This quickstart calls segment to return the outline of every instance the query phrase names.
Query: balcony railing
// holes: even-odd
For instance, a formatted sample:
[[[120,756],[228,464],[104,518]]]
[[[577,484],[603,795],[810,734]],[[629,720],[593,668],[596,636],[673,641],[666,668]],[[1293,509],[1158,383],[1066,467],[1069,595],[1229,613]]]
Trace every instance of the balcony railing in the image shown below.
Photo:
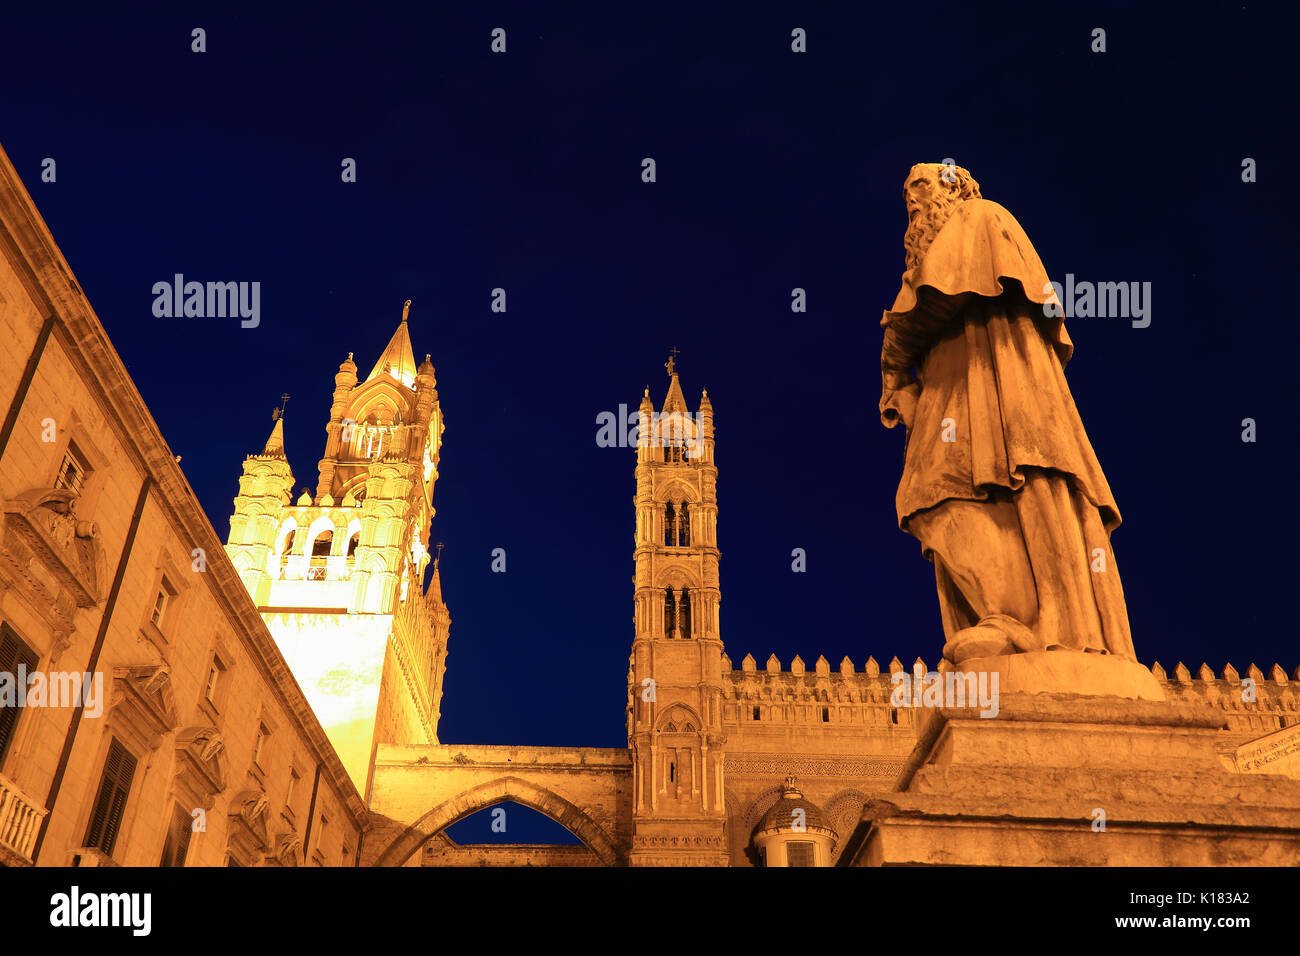
[[[7,777],[0,775],[0,855],[17,857],[15,862],[19,865],[33,865],[31,856],[41,823],[48,811],[24,793]]]
[[[340,555],[319,556],[289,555],[280,558],[278,574],[279,579],[316,581],[335,580],[349,580],[355,563],[353,557]]]

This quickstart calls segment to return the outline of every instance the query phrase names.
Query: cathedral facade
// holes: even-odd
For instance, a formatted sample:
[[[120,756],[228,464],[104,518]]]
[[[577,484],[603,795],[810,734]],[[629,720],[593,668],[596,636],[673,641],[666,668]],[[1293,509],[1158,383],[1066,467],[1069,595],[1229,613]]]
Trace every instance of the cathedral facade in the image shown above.
[[[824,866],[857,862],[865,818],[915,767],[928,712],[894,693],[899,673],[930,670],[923,661],[730,659],[723,639],[716,418],[707,392],[690,408],[674,358],[659,406],[648,390],[641,401],[630,524],[635,528],[624,748],[447,744],[437,734],[451,623],[430,541],[444,424],[431,357],[417,364],[405,310],[387,347],[364,375],[350,353],[337,369],[314,486],[298,488],[284,449],[285,417],[242,466],[227,541],[219,541],[135,386],[6,156],[0,155],[0,323],[9,345],[0,359],[0,500],[0,863],[7,865],[280,866],[565,865]],[[1150,669],[1169,699],[1213,715],[1217,761],[1226,774],[1296,773],[1298,672],[1154,666]],[[458,845],[445,833],[449,825],[508,800],[534,808],[568,828],[581,845]],[[38,672],[63,695],[23,698]]]

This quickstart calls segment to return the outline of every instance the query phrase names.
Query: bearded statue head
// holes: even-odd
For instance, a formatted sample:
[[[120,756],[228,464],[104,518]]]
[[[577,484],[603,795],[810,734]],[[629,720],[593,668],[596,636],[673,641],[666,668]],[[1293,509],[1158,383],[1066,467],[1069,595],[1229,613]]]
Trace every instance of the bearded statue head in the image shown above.
[[[981,198],[978,184],[966,169],[949,164],[926,163],[913,166],[905,182],[904,197],[908,212],[908,226],[904,240],[907,271],[917,266],[933,241],[959,204],[967,199]]]

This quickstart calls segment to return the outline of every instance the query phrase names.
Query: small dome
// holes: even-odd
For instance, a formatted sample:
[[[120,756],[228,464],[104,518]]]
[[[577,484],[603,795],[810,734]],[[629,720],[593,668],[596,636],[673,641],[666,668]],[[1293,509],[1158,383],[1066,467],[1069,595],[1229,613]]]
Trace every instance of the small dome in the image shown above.
[[[759,832],[776,831],[795,831],[795,821],[802,817],[803,829],[820,829],[834,832],[827,824],[820,808],[815,804],[804,798],[802,794],[794,785],[794,777],[787,777],[782,789],[782,796],[765,814],[759,827]],[[803,811],[801,815],[796,811]]]

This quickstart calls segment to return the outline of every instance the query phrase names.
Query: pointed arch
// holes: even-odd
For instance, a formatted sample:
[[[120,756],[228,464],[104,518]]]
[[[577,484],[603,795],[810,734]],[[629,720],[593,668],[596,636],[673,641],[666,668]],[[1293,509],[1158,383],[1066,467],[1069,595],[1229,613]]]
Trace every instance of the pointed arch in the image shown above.
[[[412,397],[410,392],[393,380],[385,377],[376,377],[357,386],[349,396],[349,407],[343,416],[359,423],[365,423],[371,414],[378,414],[380,404],[387,408],[392,424],[403,424]]]
[[[701,500],[699,493],[687,482],[680,480],[672,480],[655,489],[655,501],[664,502],[672,501],[677,502],[687,501],[698,504]]]
[[[675,729],[670,732],[669,727],[685,726],[692,728],[690,732],[703,725],[697,712],[687,704],[679,702],[674,704],[660,716],[657,729],[662,733],[679,732]]]
[[[578,807],[553,791],[517,777],[505,776],[469,789],[435,806],[409,827],[387,847],[374,864],[378,867],[402,865],[428,841],[449,826],[481,810],[506,801],[512,801],[540,812],[566,828],[594,853],[602,864],[612,866],[620,863],[616,847],[604,829]]]
[[[275,554],[284,555],[292,548],[298,529],[298,521],[291,515],[282,522],[277,532],[275,547]]]

